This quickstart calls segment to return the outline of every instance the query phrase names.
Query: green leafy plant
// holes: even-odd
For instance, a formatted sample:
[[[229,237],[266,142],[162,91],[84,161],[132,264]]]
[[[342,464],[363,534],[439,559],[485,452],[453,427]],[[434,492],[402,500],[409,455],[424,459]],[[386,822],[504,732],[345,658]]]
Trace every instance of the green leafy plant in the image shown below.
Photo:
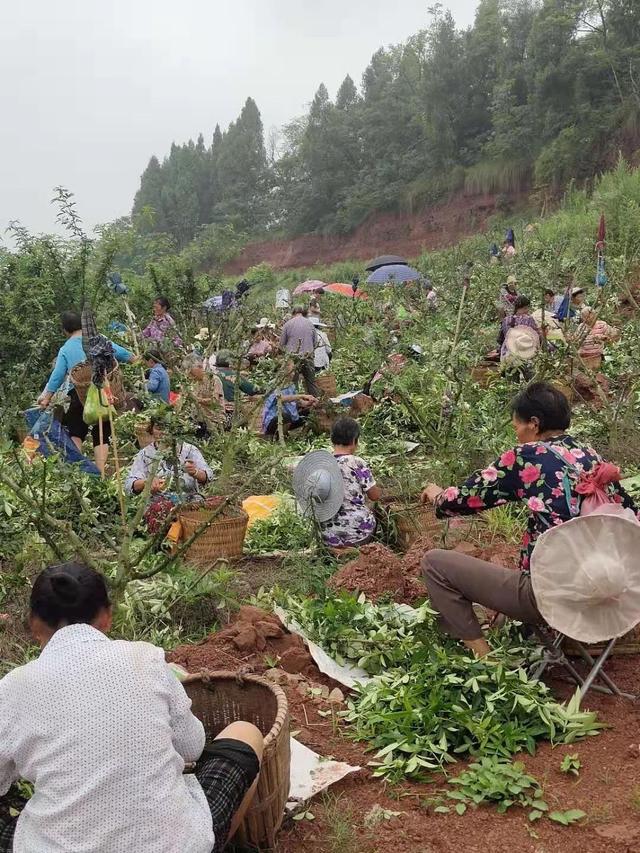
[[[543,791],[537,780],[525,772],[525,766],[521,761],[511,762],[494,756],[482,758],[478,763],[473,763],[459,776],[448,780],[450,785],[455,786],[457,790],[448,792],[447,797],[456,801],[455,810],[459,815],[464,814],[469,804],[475,807],[485,803],[496,805],[498,813],[503,813],[513,806],[518,806],[529,809],[529,820],[535,821],[548,811],[548,805],[543,799]]]
[[[313,543],[313,533],[310,521],[289,505],[283,504],[266,518],[257,520],[249,527],[243,550],[250,554],[272,553],[278,551],[294,551],[307,548]]]
[[[565,755],[561,763],[560,768],[561,772],[578,776],[581,768],[582,764],[577,753],[573,754],[569,754]]]
[[[581,820],[587,816],[585,812],[581,810],[573,809],[572,810],[562,811],[554,811],[548,814],[549,819],[564,826],[568,826]]]

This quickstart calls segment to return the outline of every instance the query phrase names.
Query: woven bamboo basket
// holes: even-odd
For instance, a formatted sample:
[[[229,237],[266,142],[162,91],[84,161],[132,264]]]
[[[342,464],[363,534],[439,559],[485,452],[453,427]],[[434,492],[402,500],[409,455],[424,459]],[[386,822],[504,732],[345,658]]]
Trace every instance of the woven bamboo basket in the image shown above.
[[[429,534],[435,538],[441,536],[443,527],[441,521],[436,518],[433,507],[419,504],[409,505],[391,503],[388,507],[389,516],[395,526],[397,533],[397,544],[401,549],[406,550],[420,537]]]
[[[74,386],[81,402],[84,406],[86,399],[89,386],[91,383],[92,369],[89,363],[85,361],[78,364],[70,371],[70,379]],[[118,363],[114,360],[112,369],[107,374],[106,378],[109,383],[113,397],[113,405],[117,410],[124,404],[126,397],[122,377]]]
[[[488,388],[493,378],[496,374],[495,366],[480,364],[472,368],[470,376],[473,382],[474,382],[482,388]]]
[[[336,377],[330,373],[322,373],[316,377],[316,384],[322,393],[322,396],[330,398],[336,396],[337,392],[337,384]]]
[[[560,380],[556,381],[553,381],[552,384],[565,395],[570,403],[574,401],[575,393],[573,387],[567,382]]]
[[[240,509],[234,508],[237,514],[232,517],[219,514],[209,526],[192,544],[185,553],[185,557],[189,562],[202,566],[210,565],[217,559],[223,557],[229,558],[241,556],[243,552],[243,546],[248,524],[248,514]],[[185,509],[179,512],[178,518],[182,525],[185,542],[189,539],[197,530],[211,518],[216,511],[216,508],[199,507]]]
[[[148,423],[144,422],[135,424],[135,433],[140,449],[142,449],[153,443],[154,439],[152,434],[148,430]]]
[[[258,676],[248,675],[241,678],[230,672],[205,673],[188,676],[183,683],[186,691],[192,702],[192,711],[204,726],[208,744],[230,723],[238,721],[251,722],[265,735],[263,759],[257,789],[252,803],[234,839],[237,844],[267,848],[274,847],[276,834],[282,822],[290,786],[290,718],[286,696],[281,688]]]
[[[337,418],[336,414],[328,411],[321,406],[314,410],[311,419],[312,428],[316,434],[326,433],[330,433],[334,423]]]
[[[588,370],[598,373],[602,367],[603,359],[602,355],[595,355],[590,355],[582,356],[581,359],[582,366],[583,366]]]

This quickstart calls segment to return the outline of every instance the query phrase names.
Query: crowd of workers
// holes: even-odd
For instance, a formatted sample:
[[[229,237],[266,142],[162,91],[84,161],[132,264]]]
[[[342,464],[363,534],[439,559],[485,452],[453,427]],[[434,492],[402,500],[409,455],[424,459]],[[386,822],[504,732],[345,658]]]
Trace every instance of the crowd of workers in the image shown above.
[[[185,693],[165,664],[162,651],[144,644],[108,641],[112,612],[104,578],[82,564],[68,563],[47,568],[34,582],[31,597],[31,628],[43,651],[39,658],[0,680],[0,792],[18,777],[36,780],[35,795],[19,817],[0,823],[0,853],[81,850],[103,853],[125,850],[208,853],[222,849],[242,818],[253,794],[262,756],[263,735],[248,723],[236,722],[205,748],[203,725],[192,715]],[[619,475],[592,448],[570,436],[571,410],[567,397],[553,385],[539,381],[520,390],[510,407],[517,442],[459,486],[426,485],[421,500],[434,506],[438,518],[472,514],[511,502],[525,503],[530,516],[517,573],[455,551],[432,550],[424,555],[423,572],[428,593],[444,631],[464,642],[478,656],[490,652],[473,606],[474,602],[529,624],[541,619],[529,574],[530,560],[536,541],[546,530],[575,518],[589,477],[599,476],[599,486],[611,501],[638,512],[619,482]],[[112,343],[114,359],[146,367],[145,392],[168,406],[175,405],[169,349],[180,354],[180,365],[199,407],[198,426],[206,432],[230,427],[239,395],[261,399],[260,431],[265,437],[282,436],[304,424],[306,414],[320,403],[319,375],[331,365],[332,346],[317,298],[306,308],[296,305],[278,333],[267,317],[256,322],[242,362],[226,350],[186,349],[165,297],[157,298],[142,337],[148,348],[139,355]],[[556,346],[578,335],[581,357],[598,360],[606,343],[620,335],[584,303],[584,290],[578,286],[563,295],[545,289],[544,304],[531,313],[531,299],[519,293],[517,276],[510,272],[497,300],[500,322],[497,359],[528,361],[544,346]],[[340,491],[335,513],[319,523],[325,545],[336,553],[363,545],[375,536],[377,523],[372,505],[384,496],[368,463],[358,455],[359,423],[350,416],[337,417],[331,431],[332,455],[340,479],[314,491],[322,479],[311,480],[307,492],[318,507],[331,498],[331,489]],[[45,410],[64,386],[70,400],[61,422],[79,450],[88,434],[81,397],[73,385],[74,369],[86,360],[81,316],[69,311],[61,317],[65,340],[38,404]],[[149,443],[141,447],[125,477],[125,490],[137,496],[149,486],[151,504],[158,499],[173,500],[175,465],[166,458],[167,438],[162,417],[152,416],[148,425]],[[177,443],[180,500],[195,500],[213,479],[213,471],[199,447],[183,440]],[[275,389],[261,389],[244,370],[280,353],[285,358]],[[91,428],[97,466],[104,471],[111,434],[109,420]],[[515,241],[508,238],[501,250],[492,247],[491,261],[515,266]],[[429,283],[424,304],[428,312],[438,311],[438,297]],[[387,367],[401,369],[407,359],[398,355]],[[183,775],[184,765],[199,760],[194,773]],[[199,344],[208,340],[207,328],[194,337]]]

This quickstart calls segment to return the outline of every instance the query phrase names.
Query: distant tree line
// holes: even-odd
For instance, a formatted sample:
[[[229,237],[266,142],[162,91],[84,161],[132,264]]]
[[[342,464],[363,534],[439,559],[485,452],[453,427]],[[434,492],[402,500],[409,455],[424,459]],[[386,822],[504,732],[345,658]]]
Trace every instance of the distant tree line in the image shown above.
[[[503,192],[533,185],[557,192],[572,179],[583,181],[611,164],[620,150],[630,155],[640,144],[640,0],[480,0],[473,27],[459,30],[439,4],[430,9],[430,25],[402,44],[375,52],[358,88],[348,75],[332,101],[325,85],[321,83],[306,114],[288,124],[268,154],[260,112],[250,97],[238,118],[223,133],[218,125],[208,147],[201,134],[196,142],[173,146],[162,163],[154,155],[143,174],[132,212],[145,229],[170,234],[183,247],[206,225],[225,224],[247,233],[328,231],[350,231],[375,210],[408,209],[425,205],[456,189]]]

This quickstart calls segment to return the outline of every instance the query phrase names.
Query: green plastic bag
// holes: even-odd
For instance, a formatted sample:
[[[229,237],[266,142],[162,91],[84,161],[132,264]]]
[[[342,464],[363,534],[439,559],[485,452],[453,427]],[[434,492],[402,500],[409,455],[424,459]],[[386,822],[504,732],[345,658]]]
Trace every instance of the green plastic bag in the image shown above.
[[[86,424],[90,426],[95,424],[102,420],[109,420],[110,412],[112,416],[116,413],[113,408],[109,403],[107,396],[104,389],[100,389],[91,382],[88,389],[83,412],[83,419]]]

